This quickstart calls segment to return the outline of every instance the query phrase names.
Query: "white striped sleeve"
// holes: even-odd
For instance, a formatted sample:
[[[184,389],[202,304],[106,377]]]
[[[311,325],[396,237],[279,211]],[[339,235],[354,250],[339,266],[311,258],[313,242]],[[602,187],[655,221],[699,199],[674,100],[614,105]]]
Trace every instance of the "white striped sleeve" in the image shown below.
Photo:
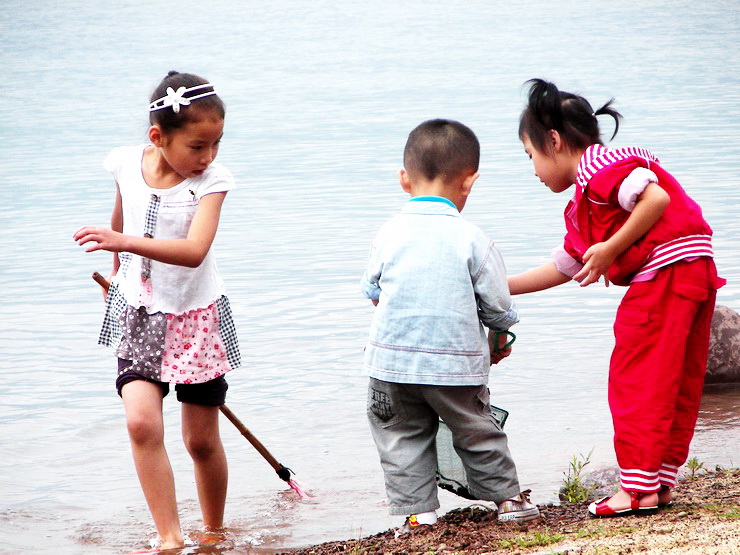
[[[618,195],[618,200],[621,207],[625,210],[631,212],[633,211],[638,197],[645,189],[650,182],[658,182],[656,174],[652,171],[643,167],[638,167],[629,174],[623,181],[619,188]]]
[[[555,264],[558,271],[572,278],[583,268],[583,265],[571,256],[565,249],[562,244],[554,249],[551,254],[553,261]]]

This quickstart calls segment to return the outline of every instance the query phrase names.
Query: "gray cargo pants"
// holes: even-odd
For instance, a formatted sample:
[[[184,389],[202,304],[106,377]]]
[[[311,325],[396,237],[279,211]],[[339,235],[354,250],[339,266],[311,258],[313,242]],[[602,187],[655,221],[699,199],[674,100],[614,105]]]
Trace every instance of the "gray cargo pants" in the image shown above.
[[[519,493],[520,489],[515,465],[508,449],[506,436],[491,414],[488,388],[484,385],[476,386],[440,386],[392,383],[369,378],[367,412],[371,430],[379,453],[391,515],[408,515],[439,509],[435,476],[437,460],[435,441],[440,417],[452,431],[454,447],[465,467],[470,492],[477,498],[498,503]]]

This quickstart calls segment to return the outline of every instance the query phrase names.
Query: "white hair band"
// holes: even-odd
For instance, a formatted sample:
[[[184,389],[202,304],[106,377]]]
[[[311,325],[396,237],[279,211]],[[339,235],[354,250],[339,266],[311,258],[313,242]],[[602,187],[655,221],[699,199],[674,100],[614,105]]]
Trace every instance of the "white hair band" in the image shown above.
[[[209,96],[216,95],[215,90],[211,84],[206,83],[188,88],[181,86],[176,91],[169,87],[166,90],[166,95],[156,100],[149,105],[149,112],[157,111],[166,108],[171,107],[175,113],[179,113],[181,106],[188,106],[194,100]],[[211,91],[188,97],[184,97],[185,93],[199,90],[211,87]]]

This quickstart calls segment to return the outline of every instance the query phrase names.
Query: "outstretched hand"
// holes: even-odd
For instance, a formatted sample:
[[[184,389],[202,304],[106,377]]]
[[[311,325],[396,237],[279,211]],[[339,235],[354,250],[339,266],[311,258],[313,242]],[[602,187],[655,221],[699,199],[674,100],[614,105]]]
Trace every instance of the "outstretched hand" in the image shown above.
[[[574,280],[579,282],[582,288],[592,283],[598,282],[599,278],[603,276],[606,288],[610,285],[608,273],[610,267],[616,257],[605,242],[601,242],[595,244],[588,248],[583,257],[584,262],[584,266],[578,273],[573,276]]]
[[[84,252],[91,252],[99,250],[104,250],[112,252],[120,252],[124,250],[124,235],[109,228],[101,226],[85,226],[77,230],[73,235],[73,239],[81,246],[94,241],[94,244],[87,247]]]

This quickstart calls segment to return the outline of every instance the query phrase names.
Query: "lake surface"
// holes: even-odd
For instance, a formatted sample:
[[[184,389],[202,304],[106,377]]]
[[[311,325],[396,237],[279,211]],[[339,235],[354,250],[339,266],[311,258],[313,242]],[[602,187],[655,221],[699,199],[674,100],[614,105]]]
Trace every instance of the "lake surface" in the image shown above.
[[[228,540],[218,552],[268,551],[373,534],[400,523],[387,515],[381,470],[365,418],[366,381],[360,362],[373,307],[359,294],[358,283],[375,230],[406,201],[396,178],[407,133],[420,122],[435,117],[459,118],[478,134],[483,147],[480,177],[463,214],[495,239],[512,274],[542,263],[561,238],[564,195],[553,195],[537,181],[516,135],[525,79],[543,76],[599,105],[614,96],[625,118],[614,144],[650,147],[700,204],[714,230],[718,270],[728,281],[717,301],[740,311],[740,54],[740,14],[734,1],[652,2],[644,7],[604,1],[548,2],[243,2],[103,2],[6,0],[0,4],[3,82],[0,95],[3,210],[0,214],[0,478],[0,553],[115,553],[143,549],[154,532],[131,462],[121,405],[113,386],[116,368],[111,353],[95,344],[103,305],[90,273],[110,271],[109,253],[85,254],[70,238],[78,226],[108,223],[115,189],[101,162],[112,147],[144,141],[149,93],[169,69],[199,73],[212,81],[227,104],[226,131],[219,159],[233,171],[241,188],[228,195],[215,247],[240,335],[244,366],[229,376],[228,405],[314,496],[298,501],[252,448],[225,419],[221,430],[232,471],[227,509]],[[522,317],[513,356],[492,369],[492,401],[511,412],[506,428],[523,487],[531,487],[535,502],[554,501],[571,456],[592,452],[590,469],[615,465],[606,390],[613,314],[625,289],[569,285],[518,299]],[[740,463],[740,402],[736,392],[706,395],[691,454],[710,468]],[[167,444],[175,472],[184,528],[193,532],[201,526],[190,462],[179,439],[179,405],[172,395],[166,399]],[[467,502],[442,491],[443,512]]]

